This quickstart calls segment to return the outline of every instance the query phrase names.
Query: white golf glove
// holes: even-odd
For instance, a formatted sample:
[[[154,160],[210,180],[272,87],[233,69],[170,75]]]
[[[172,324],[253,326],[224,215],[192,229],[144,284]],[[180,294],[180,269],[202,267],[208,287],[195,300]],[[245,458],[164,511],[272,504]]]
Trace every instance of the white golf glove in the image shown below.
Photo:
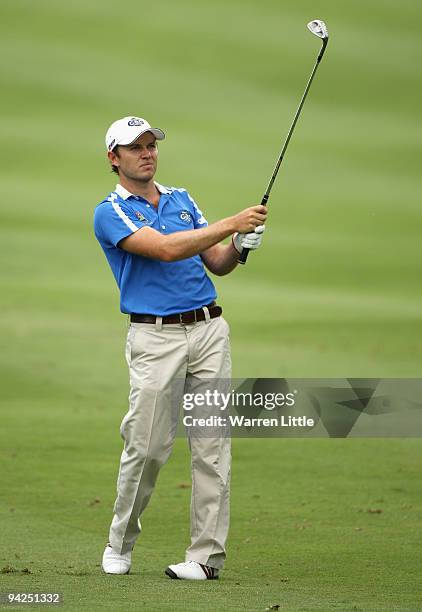
[[[241,253],[244,247],[251,250],[255,250],[261,245],[263,237],[263,233],[265,230],[265,225],[261,225],[256,227],[254,232],[243,234],[245,233],[235,233],[233,236],[233,244],[236,250]]]

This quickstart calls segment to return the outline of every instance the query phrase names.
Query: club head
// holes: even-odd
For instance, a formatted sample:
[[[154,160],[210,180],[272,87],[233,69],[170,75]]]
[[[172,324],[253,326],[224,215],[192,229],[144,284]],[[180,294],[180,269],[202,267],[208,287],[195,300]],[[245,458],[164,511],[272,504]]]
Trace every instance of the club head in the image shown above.
[[[317,19],[312,21],[307,24],[308,29],[315,35],[324,40],[328,40],[328,30],[326,24],[321,20],[317,20]]]

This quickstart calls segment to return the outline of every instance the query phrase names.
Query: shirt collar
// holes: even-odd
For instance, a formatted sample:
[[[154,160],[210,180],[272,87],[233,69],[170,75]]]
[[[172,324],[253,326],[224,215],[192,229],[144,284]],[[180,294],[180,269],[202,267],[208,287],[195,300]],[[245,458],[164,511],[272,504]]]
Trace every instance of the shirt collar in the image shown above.
[[[171,189],[169,189],[166,187],[154,181],[154,183],[156,187],[161,194],[170,194],[172,193]]]
[[[115,191],[122,199],[126,200],[132,196],[136,197],[121,185],[117,183],[115,190]],[[154,183],[156,187],[161,194],[171,194],[171,190],[165,187],[154,181]]]

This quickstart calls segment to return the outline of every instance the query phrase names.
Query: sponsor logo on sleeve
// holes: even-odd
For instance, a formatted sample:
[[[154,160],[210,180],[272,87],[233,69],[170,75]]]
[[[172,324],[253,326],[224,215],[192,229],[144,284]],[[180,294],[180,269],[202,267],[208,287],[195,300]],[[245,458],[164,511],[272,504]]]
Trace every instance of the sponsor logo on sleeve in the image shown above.
[[[195,202],[193,202],[194,206],[195,209],[198,215],[197,222],[198,225],[207,224],[207,221],[203,215],[202,211],[200,210]]]

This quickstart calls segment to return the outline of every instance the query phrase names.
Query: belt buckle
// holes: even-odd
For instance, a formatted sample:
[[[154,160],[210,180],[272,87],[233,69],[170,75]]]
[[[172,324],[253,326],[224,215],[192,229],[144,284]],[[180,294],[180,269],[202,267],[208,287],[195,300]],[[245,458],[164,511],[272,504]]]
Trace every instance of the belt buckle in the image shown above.
[[[189,314],[186,312],[182,313],[179,313],[179,320],[180,324],[186,325],[192,323],[190,322],[184,322],[183,317],[184,314]],[[194,320],[193,323],[197,323],[198,322],[197,315],[197,311],[195,310],[189,312],[193,312],[194,316]]]

